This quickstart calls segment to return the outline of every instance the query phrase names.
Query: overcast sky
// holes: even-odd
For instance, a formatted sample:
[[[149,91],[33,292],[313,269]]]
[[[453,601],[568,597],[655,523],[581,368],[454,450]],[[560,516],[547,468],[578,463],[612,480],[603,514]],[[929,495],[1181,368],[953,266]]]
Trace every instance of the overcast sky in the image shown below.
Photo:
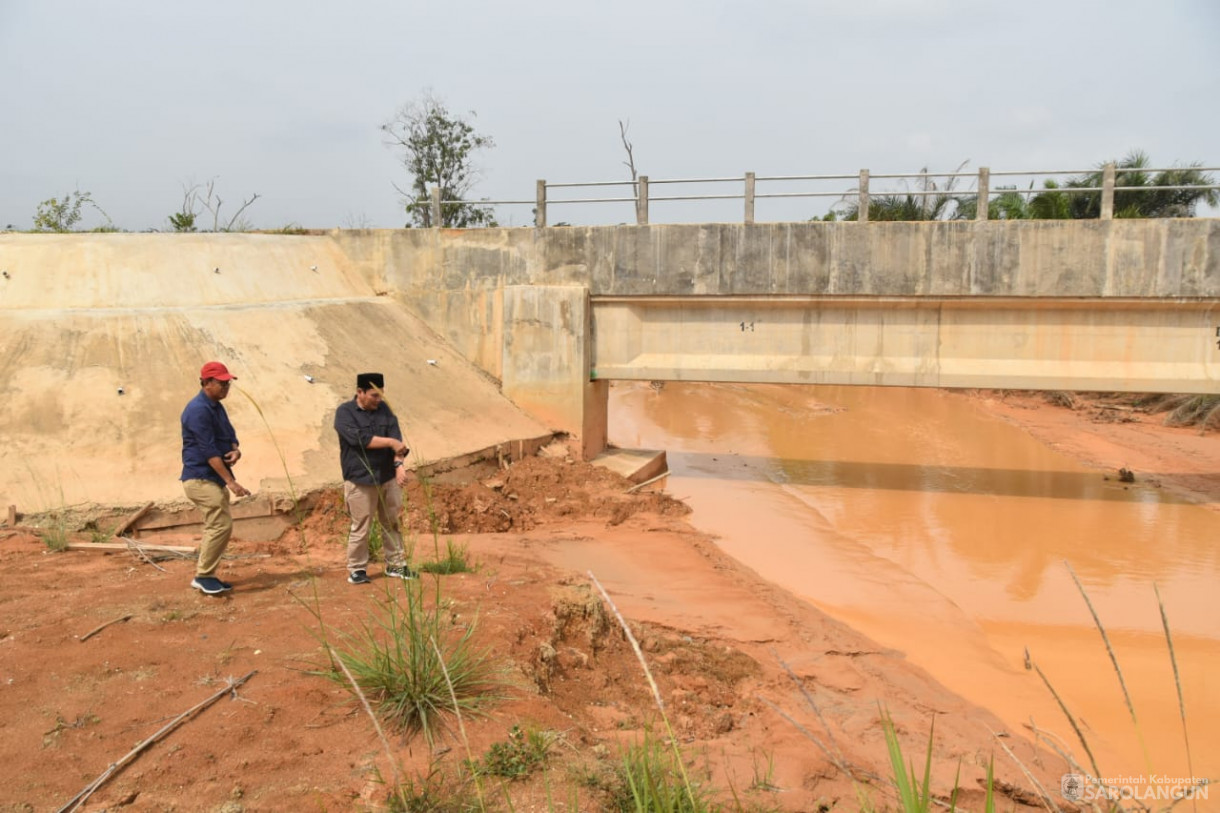
[[[386,146],[379,126],[428,89],[496,143],[476,157],[483,174],[472,195],[489,199],[533,199],[536,182],[619,181],[628,177],[617,121],[629,121],[637,170],[655,179],[782,175],[884,173],[988,167],[994,170],[1081,170],[1142,147],[1158,167],[1192,160],[1220,167],[1220,3],[1215,0],[860,0],[542,1],[285,0],[0,0],[0,224],[28,230],[40,200],[86,190],[122,230],[168,229],[167,216],[181,208],[184,185],[214,181],[224,218],[255,192],[261,196],[246,212],[253,227],[398,227],[406,221],[395,185],[410,185],[396,152]],[[741,220],[741,202],[654,203],[652,222]],[[758,201],[758,220],[801,220],[824,213],[834,198]],[[548,220],[578,223],[630,221],[629,204],[554,206]],[[759,184],[759,191],[845,191],[855,184],[836,180],[829,185]],[[655,188],[654,194],[740,193],[740,184]],[[499,207],[501,225],[527,225],[531,206]],[[579,192],[554,190],[551,197],[621,196],[628,190],[611,188]]]

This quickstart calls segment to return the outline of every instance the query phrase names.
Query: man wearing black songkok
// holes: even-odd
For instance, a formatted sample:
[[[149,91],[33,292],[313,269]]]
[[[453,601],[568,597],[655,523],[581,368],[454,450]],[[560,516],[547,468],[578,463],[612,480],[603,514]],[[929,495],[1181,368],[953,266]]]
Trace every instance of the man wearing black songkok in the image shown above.
[[[368,584],[369,536],[373,515],[381,525],[386,576],[407,579],[418,576],[407,566],[400,526],[402,507],[402,488],[407,482],[405,460],[410,451],[403,441],[398,419],[384,399],[384,376],[379,373],[362,373],[357,376],[355,397],[337,407],[333,425],[338,435],[346,505],[351,518],[347,555],[348,581],[353,584]]]

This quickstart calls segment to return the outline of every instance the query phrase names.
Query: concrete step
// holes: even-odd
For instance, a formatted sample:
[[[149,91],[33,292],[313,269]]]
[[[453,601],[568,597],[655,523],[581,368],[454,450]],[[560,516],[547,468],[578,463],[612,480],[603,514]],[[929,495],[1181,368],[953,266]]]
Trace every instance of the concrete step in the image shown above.
[[[591,460],[593,465],[601,466],[617,473],[634,483],[639,484],[669,472],[665,450],[655,450],[608,448]]]

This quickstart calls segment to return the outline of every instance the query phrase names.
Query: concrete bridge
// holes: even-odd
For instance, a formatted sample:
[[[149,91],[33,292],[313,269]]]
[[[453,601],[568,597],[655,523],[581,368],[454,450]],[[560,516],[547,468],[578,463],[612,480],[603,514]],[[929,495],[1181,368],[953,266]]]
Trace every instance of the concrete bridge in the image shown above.
[[[341,234],[338,239],[369,273],[377,273],[467,357],[500,380],[505,395],[548,423],[582,437],[587,457],[605,446],[607,380],[634,379],[1199,393],[1220,392],[1220,220],[1168,220],[730,224],[379,233],[373,236]]]
[[[605,447],[608,380],[641,379],[1213,393],[1220,373],[1220,221],[1210,219],[1080,221],[730,224],[446,230],[340,231],[304,236],[231,234],[0,235],[0,496],[27,505],[177,499],[177,418],[202,362],[215,356],[233,363],[251,401],[230,399],[247,434],[247,478],[270,490],[303,489],[334,482],[336,450],[327,415],[351,390],[355,372],[373,366],[386,372],[395,407],[411,417],[414,447],[425,462],[498,451],[505,437],[536,445],[553,429],[579,436],[587,458]],[[470,429],[471,415],[493,416],[497,432]]]

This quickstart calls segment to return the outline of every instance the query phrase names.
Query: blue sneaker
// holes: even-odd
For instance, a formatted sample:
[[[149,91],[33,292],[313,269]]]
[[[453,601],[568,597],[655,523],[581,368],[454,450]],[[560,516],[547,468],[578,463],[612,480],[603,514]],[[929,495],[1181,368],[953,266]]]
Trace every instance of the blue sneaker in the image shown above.
[[[197,577],[192,580],[191,585],[193,588],[199,590],[208,595],[217,595],[232,589],[231,586],[213,577]]]
[[[418,578],[418,574],[405,565],[387,566],[385,570],[386,577],[393,578],[398,578],[406,580],[414,579]]]
[[[362,570],[355,570],[350,572],[348,578],[348,582],[355,585],[366,584],[370,584],[371,582],[365,570],[361,569]]]

